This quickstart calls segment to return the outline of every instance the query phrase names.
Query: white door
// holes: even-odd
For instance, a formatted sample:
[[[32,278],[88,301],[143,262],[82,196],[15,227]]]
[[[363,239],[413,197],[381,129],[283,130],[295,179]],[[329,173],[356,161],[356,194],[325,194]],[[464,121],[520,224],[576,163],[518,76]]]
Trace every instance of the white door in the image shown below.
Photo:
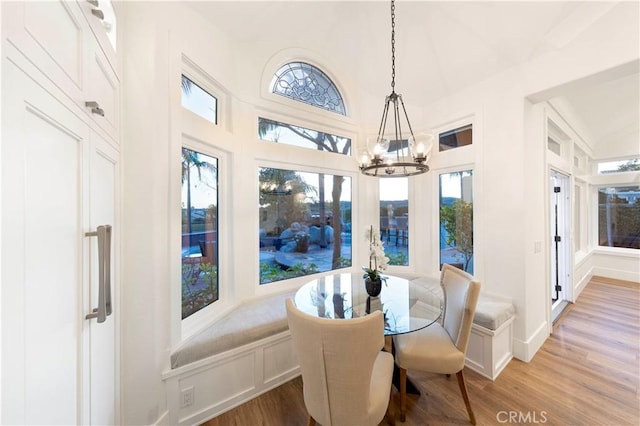
[[[63,103],[29,77],[11,61],[4,60],[2,76],[3,97],[2,102],[1,188],[2,192],[1,210],[2,332],[2,424],[115,424],[119,414],[116,408],[118,387],[117,376],[117,306],[103,324],[84,318],[94,306],[96,266],[93,257],[96,242],[84,235],[97,223],[113,224],[116,219],[117,155],[93,133],[74,106]],[[117,293],[117,282],[112,278],[112,293]],[[117,265],[112,264],[111,277],[115,278]]]

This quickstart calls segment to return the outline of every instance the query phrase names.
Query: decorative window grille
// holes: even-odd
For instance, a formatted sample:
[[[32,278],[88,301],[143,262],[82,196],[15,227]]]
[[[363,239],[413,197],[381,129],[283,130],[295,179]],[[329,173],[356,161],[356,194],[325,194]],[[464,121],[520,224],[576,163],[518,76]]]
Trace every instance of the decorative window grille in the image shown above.
[[[317,107],[325,109],[342,115],[346,115],[346,109],[342,98],[336,86],[326,74],[316,67],[307,63],[301,62],[292,62],[284,65],[275,73],[271,83],[271,91],[276,94]]]

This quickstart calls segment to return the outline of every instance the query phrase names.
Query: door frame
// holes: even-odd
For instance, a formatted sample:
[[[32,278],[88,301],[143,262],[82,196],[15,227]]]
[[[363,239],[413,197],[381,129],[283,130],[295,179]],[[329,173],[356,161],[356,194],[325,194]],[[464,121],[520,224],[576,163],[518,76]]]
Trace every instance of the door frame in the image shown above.
[[[573,302],[573,266],[572,233],[572,207],[573,195],[571,190],[572,186],[572,178],[570,174],[550,166],[547,171],[547,196],[548,204],[547,211],[548,217],[546,239],[549,250],[548,260],[546,293],[550,330],[552,332],[554,322],[567,304]],[[561,239],[560,250],[557,263],[559,270],[560,278],[557,282],[563,287],[557,301],[553,301],[553,288],[556,274],[554,270],[556,251],[554,237],[556,224],[552,212],[557,203],[553,201],[554,193],[550,181],[555,177],[560,178],[560,194],[567,194],[558,198],[558,222],[560,226],[558,233]]]

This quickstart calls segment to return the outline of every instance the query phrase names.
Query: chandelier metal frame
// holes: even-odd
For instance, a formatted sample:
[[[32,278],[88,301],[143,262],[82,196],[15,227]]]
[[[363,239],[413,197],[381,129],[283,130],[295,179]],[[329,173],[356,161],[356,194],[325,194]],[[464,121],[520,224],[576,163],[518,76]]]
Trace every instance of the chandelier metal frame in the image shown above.
[[[404,177],[422,174],[430,171],[427,162],[427,153],[424,146],[415,146],[416,141],[401,94],[395,93],[395,1],[391,0],[391,7],[391,94],[385,97],[385,103],[373,153],[367,151],[360,166],[361,172],[366,175],[377,177]],[[391,110],[393,114],[394,126],[393,133],[394,139],[389,141],[386,149],[387,142],[385,134],[388,116]],[[401,121],[402,115],[406,121],[410,135],[410,139],[403,139]],[[385,160],[383,151],[390,152],[395,151],[395,158],[391,159],[388,156]],[[406,158],[404,152],[405,148],[411,158]],[[401,116],[400,107],[403,113]]]

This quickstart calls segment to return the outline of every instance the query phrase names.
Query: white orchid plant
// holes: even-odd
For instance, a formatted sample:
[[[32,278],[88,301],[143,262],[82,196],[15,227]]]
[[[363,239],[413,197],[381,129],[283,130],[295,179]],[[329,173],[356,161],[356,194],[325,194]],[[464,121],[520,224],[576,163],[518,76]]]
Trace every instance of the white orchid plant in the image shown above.
[[[381,271],[387,270],[389,258],[385,256],[384,245],[383,241],[381,240],[379,231],[372,226],[370,226],[366,232],[366,237],[369,242],[369,263],[368,267],[364,266],[362,267],[365,272],[363,278],[368,278],[374,281],[378,279],[386,280],[386,277],[381,275]]]

